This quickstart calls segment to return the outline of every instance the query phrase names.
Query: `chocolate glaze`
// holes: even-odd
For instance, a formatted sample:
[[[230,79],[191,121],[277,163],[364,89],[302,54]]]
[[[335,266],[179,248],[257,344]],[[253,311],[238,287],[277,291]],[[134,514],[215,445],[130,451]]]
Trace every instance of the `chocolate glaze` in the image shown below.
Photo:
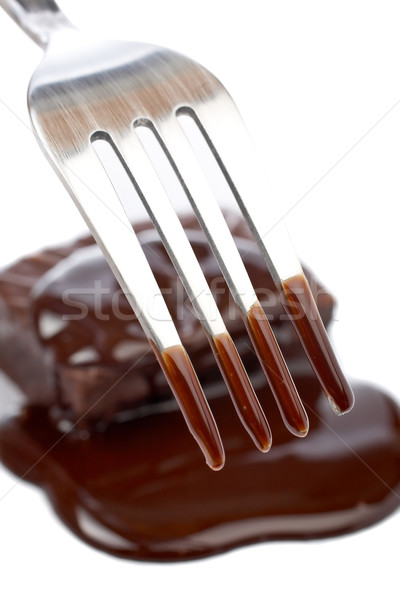
[[[195,372],[188,356],[182,346],[174,346],[165,349],[161,354],[155,346],[154,351],[166,378],[172,390],[189,429],[202,451],[210,468],[218,471],[224,466],[225,458],[224,450],[216,424]]]
[[[271,448],[272,436],[269,424],[262,409],[240,358],[231,338],[228,334],[220,334],[215,337],[216,356],[219,362],[224,363],[225,369],[223,370],[231,374],[230,379],[224,378],[228,389],[232,390],[230,394],[237,413],[244,427],[247,431],[258,449],[263,452],[267,452]]]
[[[389,397],[378,390],[362,384],[355,384],[356,405],[346,418],[338,418],[330,409],[313,375],[297,378],[297,385],[310,413],[310,431],[306,439],[294,438],[283,426],[278,410],[271,399],[270,422],[274,432],[274,443],[268,454],[262,454],[256,449],[239,422],[225,391],[214,391],[212,409],[220,425],[228,459],[223,470],[216,473],[206,468],[174,402],[157,404],[126,422],[112,424],[103,432],[94,433],[87,439],[81,439],[74,430],[64,436],[52,422],[45,407],[30,405],[17,417],[3,423],[0,429],[0,456],[5,465],[18,475],[42,487],[59,516],[74,533],[93,546],[121,557],[162,561],[172,561],[203,557],[243,545],[265,540],[318,538],[351,532],[376,522],[397,508],[400,502],[400,415],[398,407]],[[269,388],[257,389],[269,398]]]
[[[98,248],[93,247],[74,252],[39,279],[31,291],[31,311],[41,344],[48,355],[48,360],[56,365],[57,384],[60,406],[67,411],[74,420],[79,419],[80,426],[89,427],[100,419],[108,420],[111,414],[132,406],[132,388],[137,402],[145,402],[159,394],[169,394],[165,379],[160,377],[159,368],[141,328]],[[151,231],[143,231],[141,237],[142,246],[160,287],[165,293],[166,300],[184,346],[188,351],[201,383],[204,375],[208,378],[211,371],[215,379],[220,377],[216,361],[208,347],[209,342],[197,319],[178,279],[175,270],[156,233]],[[251,241],[236,236],[238,247],[245,259],[250,277],[263,302],[265,311],[274,327],[276,338],[289,364],[292,356],[301,361],[304,353],[283,310],[272,280],[261,257]],[[211,289],[215,292],[217,304],[245,364],[251,370],[259,367],[250,343],[240,314],[231,298],[225,282],[201,232],[189,228],[188,236]],[[318,296],[319,307],[327,323],[333,310],[333,299],[326,291]],[[43,335],[43,325],[49,316],[63,326],[52,335]],[[302,435],[307,431],[307,420],[304,414],[291,429]],[[97,403],[106,382],[113,387],[112,396]],[[127,380],[124,373],[137,360],[140,367],[132,369]],[[259,446],[268,447],[264,434],[258,441]],[[100,383],[99,388],[87,389],[97,379]],[[314,289],[318,295],[322,289],[314,280]],[[264,326],[261,334],[253,337],[262,339],[266,332]],[[232,226],[241,234],[240,225]],[[107,377],[110,373],[115,375],[110,381]],[[259,326],[265,325],[257,318]],[[261,351],[265,354],[265,342]],[[268,425],[264,422],[265,433]]]
[[[26,392],[27,402],[17,415],[0,424],[0,456],[5,465],[18,475],[42,487],[62,520],[80,537],[99,549],[124,557],[164,561],[197,558],[258,541],[277,539],[307,539],[342,534],[374,523],[396,509],[400,502],[400,411],[395,401],[374,387],[355,383],[356,407],[344,418],[337,417],[329,408],[260,257],[242,237],[237,239],[256,289],[263,288],[262,302],[309,416],[309,434],[304,440],[292,436],[286,428],[247,336],[244,323],[232,304],[213,258],[200,233],[192,230],[188,233],[212,289],[223,288],[216,298],[273,430],[274,444],[267,454],[260,453],[249,438],[236,415],[205,336],[177,284],[173,269],[154,234],[143,232],[142,242],[161,287],[172,289],[167,298],[224,440],[227,458],[225,468],[217,474],[206,468],[146,341],[123,296],[119,295],[120,318],[116,320],[112,302],[118,290],[107,265],[88,239],[64,249],[56,249],[19,263],[0,274],[0,367]],[[313,293],[325,324],[331,321],[333,298],[309,275]],[[96,281],[109,290],[102,297],[100,320],[92,291]],[[84,319],[61,322],[62,314],[77,315],[83,301],[89,309]],[[44,326],[49,314],[56,327],[51,336]],[[65,304],[64,290],[76,290]]]
[[[300,437],[307,435],[309,426],[308,422],[308,418],[303,405],[285,362],[282,359],[281,352],[268,321],[263,318],[264,313],[260,304],[257,301],[251,308],[248,314],[248,329],[252,331],[252,336],[255,341],[255,347],[260,360],[260,364],[265,374],[281,413],[281,415],[286,426],[291,433]]]
[[[304,349],[326,395],[333,408],[337,414],[343,414],[349,411],[354,405],[354,394],[348,382],[341,369],[326,332],[307,281],[303,275],[297,275],[282,282],[287,302],[283,304],[288,313],[293,319],[293,323]]]

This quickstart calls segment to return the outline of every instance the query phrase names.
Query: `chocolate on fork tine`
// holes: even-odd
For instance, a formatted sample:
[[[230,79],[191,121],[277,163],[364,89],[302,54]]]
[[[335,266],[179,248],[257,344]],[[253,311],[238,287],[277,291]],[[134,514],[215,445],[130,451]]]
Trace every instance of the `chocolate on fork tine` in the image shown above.
[[[110,142],[127,170],[161,236],[203,324],[239,415],[258,446],[266,451],[270,444],[269,427],[237,352],[216,307],[187,239],[135,131],[135,125],[148,125],[155,131],[180,178],[240,309],[287,426],[298,435],[305,435],[308,427],[307,417],[270,327],[255,294],[222,216],[185,139],[177,119],[178,113],[185,112],[195,117],[214,151],[241,207],[267,258],[276,281],[287,293],[289,313],[299,315],[297,290],[292,285],[294,276],[302,274],[298,262],[283,238],[264,245],[254,212],[262,187],[257,187],[246,139],[242,136],[240,119],[229,96],[218,80],[202,67],[184,56],[156,46],[118,41],[102,41],[79,33],[64,17],[53,0],[0,0],[1,4],[32,38],[48,52],[31,79],[28,101],[33,126],[41,147],[70,193],[102,249],[148,336],[194,435],[199,438],[209,462],[219,468],[223,462],[223,451],[216,427],[189,360],[183,348],[123,209],[93,148],[93,141],[101,137]],[[311,357],[324,350],[322,366],[324,385],[332,371],[332,355],[318,321],[304,318],[297,322],[303,344]],[[281,284],[282,260],[290,262],[292,256],[296,267]],[[159,307],[152,314],[146,294],[157,294]],[[313,304],[303,302],[309,317],[319,316]],[[233,145],[240,143],[240,153]]]
[[[260,451],[268,451],[271,445],[271,434],[269,426],[235,346],[228,332],[190,243],[146,152],[133,128],[123,134],[113,131],[107,137],[123,164],[164,244],[167,251],[184,286],[190,300],[205,331],[216,360],[226,384],[239,417]],[[255,293],[250,284],[250,290],[254,302]],[[229,234],[234,250],[238,252],[232,238]]]
[[[209,465],[216,470],[224,464],[224,452],[217,428],[190,361],[183,347],[160,292],[121,203],[93,147],[93,142],[100,137],[112,136],[117,140],[122,131],[129,132],[136,114],[122,92],[128,82],[128,94],[136,81],[132,73],[120,72],[124,69],[140,68],[141,58],[150,56],[156,51],[154,47],[118,42],[113,45],[114,55],[108,43],[89,43],[64,20],[56,5],[47,0],[21,2],[9,0],[4,5],[40,45],[46,45],[49,25],[55,27],[50,45],[52,49],[32,78],[29,91],[29,107],[34,128],[43,149],[72,196],[107,258],[122,288],[126,294],[150,342],[184,415],[189,428],[201,447]],[[177,217],[170,207],[163,222],[162,232],[168,227],[169,241],[167,245],[203,325],[242,422],[261,451],[267,451],[271,444],[271,431],[237,351],[226,329],[199,265]],[[149,161],[141,160],[139,151],[132,162],[143,180],[146,173],[157,182],[156,174],[149,172]],[[140,194],[150,213],[156,199],[146,198],[147,191],[154,192],[163,201],[163,188],[147,190],[145,182]],[[115,57],[115,64],[100,74],[92,63],[94,55],[100,62],[96,64],[102,66]],[[161,217],[170,203],[166,197],[159,207]],[[114,118],[117,102],[121,121]],[[67,49],[63,46],[65,35],[67,40]]]
[[[266,316],[261,306],[223,215],[205,179],[176,118],[173,114],[167,121],[157,118],[145,124],[155,133],[184,188],[195,213],[208,239],[227,282],[235,302],[244,320],[247,330],[279,408],[286,427],[295,435],[302,437],[308,433],[308,419],[291,376]],[[222,333],[220,325],[213,333],[216,323],[208,323],[201,303],[204,299],[204,290],[212,303],[210,315],[217,315],[217,309],[203,275],[184,232],[138,137],[134,128],[129,133],[112,137],[112,143],[135,184],[153,222],[159,232],[164,244],[207,333],[217,361],[223,361],[229,348],[238,355],[226,331]],[[239,380],[236,373],[232,382],[229,374],[233,366],[230,360],[221,370],[244,426],[250,416],[259,412],[256,401],[252,400],[252,409],[242,405],[246,396],[242,385],[238,387],[239,381],[249,381],[242,367]],[[135,126],[144,125],[143,118]],[[247,396],[251,396],[247,382]],[[225,350],[221,345],[224,340]]]
[[[349,411],[354,406],[354,393],[341,369],[327,334],[310,288],[292,244],[285,224],[274,203],[259,198],[264,187],[263,171],[258,162],[258,158],[236,106],[223,86],[206,72],[205,78],[213,92],[213,98],[209,106],[199,103],[195,112],[191,113],[219,164],[265,260],[278,290],[281,294],[282,304],[292,323],[313,369],[327,398],[335,412],[340,415]],[[230,139],[234,131],[234,144]]]
[[[84,217],[90,224],[91,232],[104,253],[148,338],[179,405],[189,429],[202,450],[208,465],[215,470],[222,468],[224,461],[224,451],[217,427],[208,404],[189,358],[183,346],[162,294],[126,213],[94,148],[89,142],[84,152],[80,153],[78,160],[73,160],[65,173],[71,193],[79,197],[78,206]]]

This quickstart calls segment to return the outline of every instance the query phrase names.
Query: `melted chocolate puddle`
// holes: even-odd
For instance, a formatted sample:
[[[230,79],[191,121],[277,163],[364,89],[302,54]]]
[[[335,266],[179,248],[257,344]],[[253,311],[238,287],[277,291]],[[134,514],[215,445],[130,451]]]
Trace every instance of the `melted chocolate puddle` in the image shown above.
[[[394,401],[380,391],[363,384],[355,384],[356,406],[346,417],[339,418],[331,411],[314,375],[297,377],[296,383],[310,415],[310,431],[306,439],[295,438],[285,429],[268,388],[261,389],[274,433],[274,443],[268,455],[260,453],[254,446],[241,425],[225,392],[210,401],[227,450],[227,463],[222,471],[215,473],[205,467],[201,453],[193,442],[175,403],[163,402],[137,411],[134,418],[126,422],[110,424],[105,431],[94,433],[87,439],[81,439],[76,431],[62,435],[49,418],[47,408],[29,404],[18,416],[3,422],[0,428],[0,453],[2,461],[16,474],[42,487],[59,516],[69,528],[89,544],[120,557],[164,561],[204,557],[236,547],[265,540],[318,538],[351,532],[376,522],[397,508],[400,502],[400,410]]]
[[[263,307],[274,326],[274,331],[310,419],[310,430],[305,440],[292,436],[283,420],[302,434],[308,425],[301,406],[283,419],[251,346],[241,316],[231,311],[228,289],[216,287],[219,308],[225,317],[273,433],[273,448],[265,455],[256,448],[240,422],[202,330],[180,294],[174,270],[158,239],[143,231],[142,243],[161,289],[169,289],[168,302],[202,384],[221,433],[226,452],[226,467],[217,473],[207,469],[201,452],[193,440],[152,354],[123,297],[115,314],[114,298],[119,298],[117,282],[101,256],[88,239],[25,259],[0,274],[0,367],[23,391],[28,399],[18,415],[0,422],[0,459],[17,475],[40,486],[65,524],[81,538],[101,550],[126,558],[166,561],[203,557],[243,545],[266,540],[320,538],[354,531],[378,521],[400,505],[400,409],[394,400],[371,386],[355,384],[356,405],[346,417],[338,417],[330,408],[277,295],[276,289],[261,257],[249,247],[250,242],[242,237],[241,221],[234,226],[237,241],[255,288],[264,290]],[[324,391],[337,402],[338,413],[348,409],[353,400],[328,352],[314,367],[330,380]],[[189,227],[190,238],[211,287],[220,280],[220,272],[202,235]],[[293,316],[305,311],[312,316],[313,305],[298,280],[288,280],[286,311]],[[325,326],[330,323],[334,304],[332,296],[315,280],[309,277]],[[311,332],[322,336],[319,322],[312,318],[296,320],[306,340],[312,340]],[[225,344],[216,349],[227,363],[235,358]],[[261,345],[266,331],[248,321]],[[97,296],[92,293],[101,282],[101,319],[97,312]],[[0,403],[11,398],[12,390],[0,391]],[[305,351],[315,360],[315,347],[308,341]],[[67,434],[61,432],[67,422],[78,424]],[[79,312],[82,305],[88,310],[83,319]],[[270,444],[269,433],[263,443]]]

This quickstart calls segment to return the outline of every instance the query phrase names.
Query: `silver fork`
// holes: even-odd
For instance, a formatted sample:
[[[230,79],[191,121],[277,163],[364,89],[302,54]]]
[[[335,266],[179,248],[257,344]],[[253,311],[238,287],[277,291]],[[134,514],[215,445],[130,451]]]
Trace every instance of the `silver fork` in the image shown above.
[[[294,435],[305,436],[308,430],[307,415],[221,211],[179,119],[184,113],[193,119],[213,153],[266,261],[290,317],[324,391],[336,412],[343,413],[351,408],[354,400],[351,390],[336,360],[308,285],[279,214],[262,198],[263,176],[237,108],[221,83],[203,67],[184,56],[158,46],[121,41],[104,41],[82,34],[67,20],[53,0],[0,0],[0,4],[31,38],[46,50],[45,57],[33,75],[29,86],[28,102],[33,128],[42,149],[72,197],[113,270],[152,346],[191,431],[203,451],[208,465],[217,470],[224,465],[224,451],[217,427],[189,358],[183,347],[164,300],[112,182],[93,145],[100,138],[110,143],[158,231],[203,326],[241,421],[261,451],[267,451],[272,443],[269,425],[188,240],[149,155],[138,134],[138,127],[148,127],[161,145],[181,184],[203,229],[241,314],[286,426]]]

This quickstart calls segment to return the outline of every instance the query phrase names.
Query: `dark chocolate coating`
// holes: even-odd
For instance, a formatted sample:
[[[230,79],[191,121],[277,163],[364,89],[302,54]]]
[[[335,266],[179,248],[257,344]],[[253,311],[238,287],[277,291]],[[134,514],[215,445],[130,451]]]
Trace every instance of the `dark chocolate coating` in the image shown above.
[[[169,396],[169,388],[142,330],[99,249],[95,246],[77,250],[48,271],[34,285],[31,292],[31,313],[42,347],[55,369],[59,405],[73,421],[79,419],[79,426],[90,428],[100,420],[108,421],[123,410],[130,410],[135,404],[153,401],[154,397]],[[143,248],[168,305],[184,346],[187,350],[202,383],[221,379],[214,356],[209,350],[207,337],[202,329],[165,250],[156,232],[148,229],[139,233]],[[299,360],[307,362],[295,332],[282,308],[278,293],[263,260],[252,241],[242,236],[247,233],[241,220],[231,222],[231,226],[251,279],[274,329],[277,340],[291,369],[296,369]],[[192,220],[186,223],[188,236],[229,330],[237,346],[242,359],[249,370],[259,370],[259,365],[248,337],[244,323],[230,295],[224,279],[203,235]],[[334,303],[332,297],[312,276],[312,285],[325,325],[331,319]],[[45,337],[46,319],[56,323],[56,334]],[[105,389],[111,391],[99,401]]]
[[[154,233],[142,233],[143,245],[161,286],[174,290],[166,296],[181,335],[196,368],[219,427],[226,451],[226,466],[217,474],[206,468],[200,452],[191,437],[138,324],[128,308],[103,258],[87,239],[25,260],[0,274],[0,366],[29,396],[20,413],[0,425],[0,457],[8,469],[43,488],[61,519],[80,537],[101,550],[123,557],[145,560],[171,561],[202,557],[250,543],[275,539],[311,539],[347,533],[375,523],[397,508],[400,502],[400,411],[395,401],[371,385],[354,383],[356,405],[350,413],[340,418],[332,412],[309,365],[262,261],[238,220],[232,227],[241,236],[237,240],[256,289],[264,289],[261,298],[309,416],[311,429],[305,439],[295,438],[286,430],[239,316],[235,313],[217,267],[200,232],[193,230],[188,233],[212,288],[225,290],[215,295],[250,375],[273,432],[273,446],[268,454],[259,453],[240,424],[203,333],[177,284],[175,274]],[[311,286],[325,324],[331,320],[334,303],[331,295],[309,275]],[[110,291],[102,296],[101,313],[110,319],[99,318],[92,291],[97,280]],[[62,321],[63,315],[76,315],[82,301],[89,307],[85,319]],[[117,294],[119,311],[130,318],[116,319],[112,302]],[[49,317],[55,329],[50,336],[45,321]],[[66,289],[76,306],[64,303]]]

